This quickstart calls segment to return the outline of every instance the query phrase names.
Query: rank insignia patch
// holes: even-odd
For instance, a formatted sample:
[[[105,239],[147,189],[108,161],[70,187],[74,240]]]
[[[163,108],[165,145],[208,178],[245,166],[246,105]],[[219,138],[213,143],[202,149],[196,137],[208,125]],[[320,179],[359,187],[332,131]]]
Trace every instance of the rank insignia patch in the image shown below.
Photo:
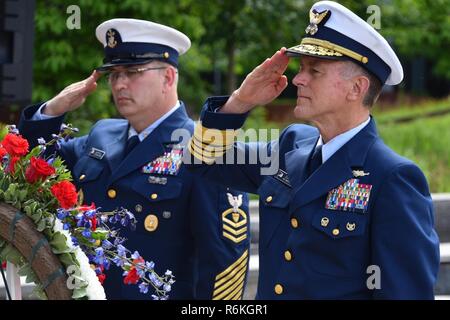
[[[368,204],[372,187],[372,185],[368,184],[363,184],[359,183],[359,179],[350,179],[343,184],[333,190],[329,191],[326,202],[325,207],[327,209],[334,210],[338,210],[361,213],[367,212]]]
[[[227,193],[228,200],[232,208],[227,209],[222,213],[223,231],[223,236],[227,238],[236,243],[239,243],[247,238],[247,215],[243,210],[239,208],[242,204],[242,194],[236,197],[229,193]]]
[[[142,168],[142,173],[152,174],[173,175],[177,175],[178,172],[182,163],[183,148],[179,145],[174,145],[170,151],[166,152],[161,156],[154,160],[149,163]]]

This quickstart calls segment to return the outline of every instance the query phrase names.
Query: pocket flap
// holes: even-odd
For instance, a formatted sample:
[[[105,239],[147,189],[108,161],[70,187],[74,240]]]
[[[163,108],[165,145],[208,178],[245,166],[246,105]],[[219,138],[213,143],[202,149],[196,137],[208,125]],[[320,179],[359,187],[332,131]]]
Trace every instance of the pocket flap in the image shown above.
[[[104,169],[102,164],[97,161],[93,161],[88,158],[83,158],[78,161],[74,167],[73,171],[73,177],[75,181],[79,184],[81,184],[92,181],[97,179]]]
[[[285,208],[289,205],[290,198],[291,194],[291,188],[283,184],[277,180],[271,177],[269,177],[262,183],[258,191],[262,203],[268,207]]]

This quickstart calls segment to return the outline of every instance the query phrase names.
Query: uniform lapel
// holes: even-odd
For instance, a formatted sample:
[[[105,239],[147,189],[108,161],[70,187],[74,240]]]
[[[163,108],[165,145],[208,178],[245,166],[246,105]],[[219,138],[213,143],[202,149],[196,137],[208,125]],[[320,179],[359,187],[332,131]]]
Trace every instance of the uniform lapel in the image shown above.
[[[306,176],[308,162],[312,152],[317,143],[319,135],[312,137],[301,140],[296,143],[296,148],[291,151],[286,153],[285,158],[285,164],[291,186],[295,190],[300,187],[304,183]]]
[[[106,145],[105,149],[109,166],[112,173],[118,167],[121,161],[123,156],[123,152],[128,136],[128,131],[129,125],[127,121],[124,121],[119,124],[117,129],[119,133]]]

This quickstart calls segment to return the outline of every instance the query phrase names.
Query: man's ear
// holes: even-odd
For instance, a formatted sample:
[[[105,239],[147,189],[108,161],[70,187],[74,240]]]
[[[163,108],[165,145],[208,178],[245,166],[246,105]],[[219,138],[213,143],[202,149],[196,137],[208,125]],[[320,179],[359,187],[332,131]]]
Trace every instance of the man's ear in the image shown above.
[[[347,95],[347,99],[351,101],[359,101],[357,100],[363,101],[365,96],[368,91],[370,84],[370,80],[366,77],[362,75],[354,77],[351,81],[352,81],[352,83],[350,89]]]
[[[176,72],[175,68],[171,67],[167,67],[164,72],[164,87],[169,88],[170,88],[175,85],[176,77]]]

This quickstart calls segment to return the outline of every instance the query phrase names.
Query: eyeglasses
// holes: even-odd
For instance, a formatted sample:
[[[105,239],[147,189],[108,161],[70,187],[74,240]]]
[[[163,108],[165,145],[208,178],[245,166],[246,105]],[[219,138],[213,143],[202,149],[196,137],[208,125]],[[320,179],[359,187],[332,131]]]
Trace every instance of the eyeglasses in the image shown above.
[[[128,80],[133,80],[137,78],[143,73],[146,71],[153,70],[165,69],[168,67],[148,67],[144,68],[131,68],[121,71],[105,71],[104,74],[105,74],[107,78],[109,83],[112,83],[117,81],[121,75],[122,73]]]

